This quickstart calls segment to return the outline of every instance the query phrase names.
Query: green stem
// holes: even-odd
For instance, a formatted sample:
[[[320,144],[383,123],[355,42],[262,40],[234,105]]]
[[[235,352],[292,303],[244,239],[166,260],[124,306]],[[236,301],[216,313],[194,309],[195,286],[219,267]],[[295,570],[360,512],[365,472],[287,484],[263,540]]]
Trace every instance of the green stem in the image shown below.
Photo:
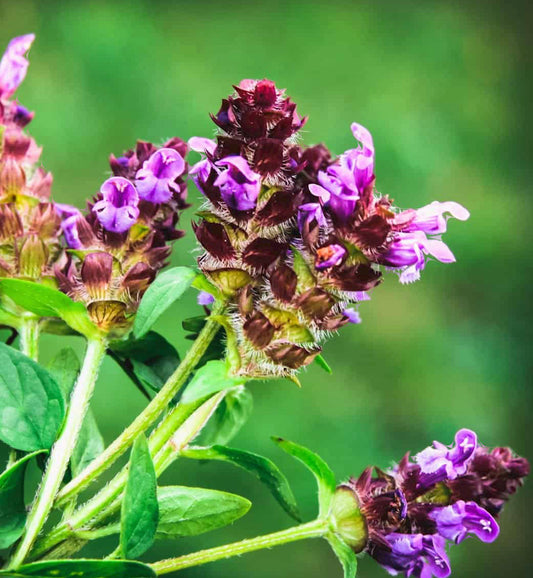
[[[88,344],[82,369],[72,392],[63,428],[52,449],[47,464],[46,470],[40,487],[27,519],[25,533],[9,565],[9,569],[17,568],[22,564],[30,551],[35,540],[47,519],[62,481],[77,440],[90,401],[101,363],[105,355],[106,345],[102,340],[90,340]]]
[[[20,348],[23,353],[35,361],[38,361],[38,350],[39,328],[39,319],[32,315],[33,316],[24,316],[19,328],[20,342]]]
[[[305,524],[274,533],[238,542],[196,552],[179,557],[160,561],[150,565],[157,574],[161,575],[187,568],[204,564],[263,549],[310,538],[324,537],[328,531],[328,521],[318,519]]]
[[[226,393],[220,392],[202,403],[179,405],[164,419],[161,425],[161,431],[169,431],[164,422],[170,422],[174,427],[165,440],[157,436],[157,429],[149,439],[149,446],[151,453],[154,457],[154,463],[158,477],[178,456],[181,450],[198,435]],[[89,521],[92,528],[106,519],[120,508],[120,496],[125,486],[127,479],[127,467],[124,467],[98,494],[72,514],[69,518],[64,520],[36,545],[34,556],[40,556],[64,540],[69,541],[73,535],[78,537],[80,529],[88,530],[87,525]]]
[[[143,411],[104,452],[89,465],[80,474],[64,487],[58,495],[57,505],[61,505],[66,503],[75,495],[84,489],[103,472],[119,457],[123,454],[138,436],[152,426],[161,414],[168,406],[199,361],[219,329],[219,323],[212,318],[222,313],[225,307],[225,303],[217,303],[213,308],[211,315],[197,338],[178,367],[158,393]]]

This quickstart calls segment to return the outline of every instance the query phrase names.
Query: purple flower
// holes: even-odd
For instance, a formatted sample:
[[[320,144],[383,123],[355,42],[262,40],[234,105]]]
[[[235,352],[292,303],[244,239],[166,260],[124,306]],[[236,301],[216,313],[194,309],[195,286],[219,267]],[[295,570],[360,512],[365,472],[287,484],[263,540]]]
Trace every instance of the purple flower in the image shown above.
[[[349,322],[354,324],[358,324],[361,323],[361,318],[359,312],[358,312],[352,308],[348,308],[343,311],[343,315],[347,317]]]
[[[197,298],[197,302],[199,305],[206,306],[210,305],[215,302],[215,298],[211,294],[205,291],[200,291],[198,294]]]
[[[183,158],[176,150],[168,148],[162,148],[155,152],[148,160],[144,162],[142,167],[136,174],[135,184],[139,197],[154,204],[167,203],[171,198],[173,193],[172,186],[175,180],[182,175],[185,169],[185,162]]]
[[[374,181],[374,148],[372,138],[368,130],[354,122],[351,127],[354,137],[362,144],[362,148],[350,149],[340,156],[338,162],[329,166],[326,171],[322,171],[317,174],[320,185],[309,185],[310,192],[322,199],[341,222],[347,222],[355,210],[357,202],[367,187]]]
[[[8,98],[14,93],[25,77],[29,63],[25,56],[32,44],[35,38],[35,34],[29,34],[13,38],[9,43],[5,52],[0,62],[0,97]]]
[[[450,564],[445,549],[446,540],[438,535],[407,534],[391,533],[386,538],[391,550],[380,547],[370,554],[393,576],[403,571],[406,576],[414,576],[420,578],[430,578],[434,576],[438,578],[445,578],[451,574]]]
[[[417,454],[414,459],[418,463],[421,472],[420,481],[420,485],[426,486],[432,485],[445,480],[453,480],[465,474],[469,463],[474,456],[475,451],[477,447],[477,436],[473,431],[466,429],[460,429],[455,436],[455,445],[451,448],[437,441],[433,442],[433,447],[429,447]]]
[[[309,203],[298,206],[298,226],[301,233],[306,229],[306,225],[310,225],[315,220],[319,226],[325,227],[327,223],[324,216],[321,205],[318,203]]]
[[[339,265],[342,261],[347,253],[346,249],[342,245],[336,244],[331,244],[326,246],[319,248],[316,253],[315,268],[320,270]]]
[[[76,207],[66,204],[56,203],[55,208],[61,219],[61,227],[68,247],[72,249],[79,249],[83,246],[80,240],[78,228],[77,224],[79,219],[82,218],[82,214]]]
[[[446,244],[440,240],[428,238],[423,231],[415,231],[407,233],[399,232],[396,236],[388,249],[381,259],[384,264],[394,268],[401,268],[400,277],[400,283],[410,283],[420,279],[420,271],[424,269],[426,261],[425,255],[431,255],[441,262],[446,263],[455,262],[455,257]]]
[[[499,534],[499,527],[496,521],[489,512],[474,502],[466,502],[461,500],[452,505],[436,509],[428,515],[436,522],[438,533],[445,538],[459,544],[470,534],[476,535],[481,541],[489,543],[495,541]]]
[[[470,215],[467,209],[455,202],[441,202],[435,201],[417,210],[414,218],[404,230],[405,232],[422,231],[428,234],[440,234],[446,232],[447,225],[447,221],[450,216],[462,221],[467,220]],[[449,213],[449,215],[445,216],[445,213]]]
[[[139,201],[139,196],[135,188],[131,182],[122,177],[112,177],[104,182],[101,187],[100,191],[104,198],[94,204],[93,209],[101,225],[108,231],[118,233],[123,233],[129,230],[136,221],[139,215],[138,203]]]
[[[261,185],[260,175],[254,172],[250,167],[245,159],[239,156],[230,156],[216,162],[216,167],[223,167],[227,168],[220,173],[214,183],[214,186],[218,187],[222,197],[226,204],[232,209],[239,211],[247,211],[255,208]]]

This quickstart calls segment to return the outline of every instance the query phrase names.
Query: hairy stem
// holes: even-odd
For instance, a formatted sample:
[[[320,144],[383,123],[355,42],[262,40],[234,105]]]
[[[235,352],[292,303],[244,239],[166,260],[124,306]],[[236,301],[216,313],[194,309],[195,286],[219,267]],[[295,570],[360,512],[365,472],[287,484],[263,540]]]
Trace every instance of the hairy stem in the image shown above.
[[[103,453],[97,458],[75,478],[62,489],[58,496],[57,505],[65,504],[75,495],[84,489],[113,463],[119,457],[124,453],[138,436],[152,426],[161,414],[168,406],[199,361],[219,329],[219,324],[211,318],[221,313],[225,307],[225,303],[219,303],[213,307],[212,314],[197,338],[178,367],[158,393],[143,411]]]
[[[63,428],[51,451],[43,479],[27,519],[25,533],[9,565],[10,569],[16,568],[22,564],[31,549],[36,538],[48,517],[78,438],[83,421],[86,414],[102,360],[105,354],[106,345],[103,340],[89,340],[85,357],[79,376],[72,392]]]
[[[38,350],[39,328],[39,319],[34,316],[28,316],[24,316],[19,328],[20,342],[20,348],[23,353],[35,361],[38,361]]]
[[[286,530],[209,549],[203,550],[179,557],[160,561],[150,565],[157,574],[161,575],[187,568],[229,558],[235,556],[300,540],[322,537],[328,533],[328,521],[318,519]]]
[[[156,435],[158,430],[153,433],[149,440],[149,445],[158,477],[178,456],[181,450],[198,435],[226,393],[220,392],[202,403],[198,402],[185,405],[180,404],[161,422],[168,422],[174,426],[171,432],[166,426],[162,429],[169,432],[166,440]],[[79,530],[86,531],[97,526],[119,510],[121,502],[120,497],[124,489],[127,479],[127,467],[125,467],[95,496],[55,528],[40,542],[36,546],[34,554],[38,556],[51,549],[64,540],[71,541],[72,536],[79,536]]]

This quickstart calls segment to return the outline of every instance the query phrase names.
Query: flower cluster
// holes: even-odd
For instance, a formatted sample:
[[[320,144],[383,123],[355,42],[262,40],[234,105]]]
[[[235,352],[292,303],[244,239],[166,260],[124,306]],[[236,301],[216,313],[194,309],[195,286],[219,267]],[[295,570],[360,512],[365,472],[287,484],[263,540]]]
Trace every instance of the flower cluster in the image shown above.
[[[85,303],[92,320],[104,330],[128,326],[142,296],[157,273],[165,265],[171,249],[168,243],[182,236],[183,232],[176,229],[180,210],[186,207],[186,184],[187,166],[184,158],[187,152],[187,145],[178,138],[173,138],[159,148],[148,142],[139,141],[134,149],[119,157],[111,156],[110,163],[114,176],[106,180],[84,214],[70,205],[58,205],[62,216],[62,227],[69,251],[69,257],[65,266],[55,271],[60,288],[74,299]]]
[[[25,56],[35,37],[30,34],[12,39],[0,61],[0,276],[17,277],[44,281],[53,279],[52,265],[60,255],[60,219],[54,204],[49,200],[53,175],[44,171],[38,164],[41,151],[33,139],[26,134],[24,128],[35,116],[11,97],[25,77],[28,61]]]
[[[476,434],[472,430],[463,429],[456,433],[454,446],[449,447],[437,442],[410,459],[409,453],[389,473],[376,468],[367,468],[358,478],[340,486],[337,490],[354,496],[366,523],[367,540],[357,550],[364,549],[393,575],[403,573],[407,576],[446,578],[451,572],[446,546],[448,542],[458,544],[471,534],[484,542],[493,542],[499,534],[497,519],[504,504],[523,482],[523,478],[529,474],[529,464],[526,459],[515,456],[509,448],[488,449],[478,443]]]
[[[213,118],[220,130],[216,141],[195,137],[189,141],[190,148],[205,155],[191,170],[195,182],[207,200],[195,229],[196,236],[206,252],[199,258],[199,265],[208,278],[226,295],[232,305],[231,326],[237,340],[242,373],[259,376],[286,375],[309,363],[318,353],[323,339],[346,323],[360,322],[356,304],[370,298],[369,291],[380,283],[383,269],[396,271],[404,283],[417,280],[429,257],[448,263],[454,261],[453,254],[438,236],[445,232],[449,215],[464,221],[470,215],[460,204],[435,202],[418,210],[398,211],[387,196],[382,196],[375,190],[374,161],[375,150],[371,135],[363,126],[353,123],[352,131],[359,145],[334,159],[324,144],[305,148],[297,143],[298,132],[304,122],[296,112],[296,106],[269,80],[245,80],[235,87],[236,93],[223,101],[221,109]]]

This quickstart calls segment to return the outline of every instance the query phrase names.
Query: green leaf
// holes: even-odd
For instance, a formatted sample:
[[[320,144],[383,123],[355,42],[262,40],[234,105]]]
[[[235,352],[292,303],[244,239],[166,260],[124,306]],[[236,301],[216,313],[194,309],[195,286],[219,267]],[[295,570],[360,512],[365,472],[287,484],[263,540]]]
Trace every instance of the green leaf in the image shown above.
[[[70,398],[70,395],[75,383],[80,370],[80,363],[76,354],[72,348],[68,347],[60,350],[57,354],[49,363],[47,367],[48,370],[59,386],[66,401]]]
[[[0,576],[6,576],[15,578],[29,576],[36,578],[156,578],[156,574],[148,565],[133,561],[105,560],[49,560],[51,561],[38,562],[24,565],[17,569],[15,573],[7,571],[0,571]]]
[[[321,354],[318,354],[313,361],[328,373],[331,374],[333,373],[331,368],[325,359]]]
[[[249,418],[253,409],[253,398],[251,393],[246,387],[241,385],[229,390],[209,421],[201,433],[199,443],[205,446],[216,444],[225,445],[231,441],[240,430]]]
[[[71,471],[73,476],[77,476],[82,471],[96,458],[105,450],[105,444],[93,414],[91,410],[89,409],[84,419],[80,432],[79,437],[71,458],[70,465]]]
[[[135,318],[133,330],[135,337],[139,338],[146,334],[161,314],[189,288],[196,276],[196,272],[187,267],[175,267],[161,273],[150,286],[142,298],[140,305]]]
[[[7,548],[17,540],[22,534],[24,529],[26,517],[26,512],[24,500],[24,477],[28,461],[41,452],[37,451],[24,457],[15,463],[0,475],[0,549]]]
[[[26,451],[49,449],[53,443],[64,418],[65,407],[60,388],[47,370],[21,353],[4,344],[0,344],[0,439],[15,449]]]
[[[229,369],[226,363],[220,360],[213,360],[198,369],[181,397],[183,403],[191,403],[208,395],[216,393],[225,389],[231,388],[245,383],[246,379],[243,377],[234,376],[229,374]]]
[[[72,328],[87,337],[95,337],[99,335],[99,331],[89,318],[86,308],[82,303],[73,301],[70,297],[60,291],[34,282],[17,279],[7,279],[0,279],[0,289],[1,293],[11,299],[18,306],[40,317],[60,317]]]
[[[310,450],[293,442],[277,437],[272,437],[273,441],[284,451],[298,460],[302,463],[312,472],[316,479],[318,486],[319,516],[323,516],[327,514],[329,510],[332,498],[335,492],[336,486],[336,480],[333,472],[322,458]]]
[[[253,453],[218,445],[206,448],[190,447],[180,452],[183,457],[202,460],[216,460],[228,462],[241,468],[256,476],[259,480],[267,486],[277,501],[290,516],[299,521],[301,520],[296,501],[287,479],[275,464],[271,460]]]
[[[141,391],[147,396],[146,388],[158,392],[179,364],[180,359],[176,349],[163,337],[154,331],[150,331],[140,339],[135,339],[132,335],[128,340],[112,342],[108,351],[109,355],[113,358]]]
[[[243,497],[233,494],[215,490],[176,486],[158,488],[158,497],[160,516],[157,531],[157,538],[175,538],[200,534],[223,527],[232,523],[247,513],[251,506],[251,502]]]
[[[155,538],[158,522],[157,480],[155,471],[145,435],[141,435],[136,440],[133,446],[130,459],[128,477],[121,512],[121,529],[120,544],[122,555],[126,558],[135,558],[143,554],[152,544]]]
[[[344,578],[355,578],[357,571],[357,558],[353,550],[335,534],[328,534],[327,539],[338,559],[342,565],[344,572]]]

